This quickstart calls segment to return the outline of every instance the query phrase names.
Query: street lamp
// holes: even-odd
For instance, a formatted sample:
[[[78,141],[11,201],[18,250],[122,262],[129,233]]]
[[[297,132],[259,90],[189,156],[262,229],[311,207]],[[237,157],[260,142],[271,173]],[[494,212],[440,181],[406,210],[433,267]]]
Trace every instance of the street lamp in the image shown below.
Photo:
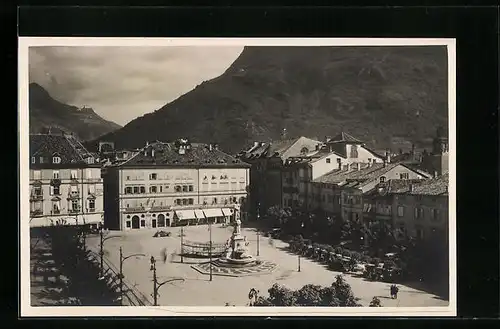
[[[119,249],[120,255],[120,262],[119,271],[120,271],[119,275],[120,281],[120,300],[123,306],[123,277],[124,279],[123,270],[123,265],[124,261],[130,258],[135,256],[138,257],[146,257],[146,255],[144,254],[132,254],[124,257],[122,252],[122,248],[121,245]]]
[[[212,281],[213,277],[213,273],[212,256],[212,232],[211,223],[210,219],[208,223],[209,231],[209,267],[210,279],[208,280]]]
[[[120,236],[110,236],[105,238],[104,235],[104,228],[102,225],[99,227],[100,241],[100,253],[99,251],[100,257],[100,271],[101,277],[103,276],[104,262],[104,251],[103,246],[104,248],[104,242],[110,239],[115,238]]]
[[[181,263],[183,263],[183,239],[184,233],[182,225],[181,228],[181,233],[180,231],[181,239]]]
[[[153,306],[158,306],[158,299],[159,293],[158,295],[159,288],[163,286],[164,284],[175,281],[184,281],[184,279],[182,278],[177,278],[169,279],[159,283],[157,278],[156,267],[156,261],[155,259],[152,255],[150,259],[151,267],[150,265],[150,270],[153,271],[153,297],[154,301]]]
[[[299,251],[298,256],[298,272],[301,272],[301,256],[300,252],[302,251]],[[304,223],[302,221],[301,225],[301,229],[305,228],[304,227]]]
[[[257,225],[257,256],[260,256],[260,230]],[[259,223],[260,217],[260,203],[258,203],[257,214],[257,220]]]

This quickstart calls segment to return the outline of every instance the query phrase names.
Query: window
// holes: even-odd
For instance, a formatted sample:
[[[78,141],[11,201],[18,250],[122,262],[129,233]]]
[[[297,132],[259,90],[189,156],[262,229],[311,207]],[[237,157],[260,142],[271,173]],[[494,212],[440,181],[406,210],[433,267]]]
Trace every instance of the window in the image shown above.
[[[409,173],[400,173],[400,179],[405,180],[405,179],[409,179]]]
[[[126,180],[130,180],[130,176],[126,176]]]
[[[70,178],[73,179],[77,179],[77,171],[75,170],[71,170],[70,174]]]
[[[187,192],[188,190],[188,186],[184,185],[182,187],[182,192]]]
[[[78,200],[72,200],[71,203],[71,210],[74,211],[78,211],[79,206],[78,204]]]
[[[355,204],[361,204],[361,196],[357,195],[359,196],[355,196],[354,200],[355,202]]]
[[[181,192],[182,188],[181,186],[177,185],[174,187],[175,192]]]
[[[217,200],[218,201],[216,197],[214,197],[213,200],[212,204],[217,204]]]
[[[74,185],[73,184],[70,188],[70,192],[73,196],[74,195],[78,194],[78,187]]]
[[[155,173],[151,173],[149,178],[151,179],[149,180],[156,180],[157,178],[157,174]]]
[[[159,188],[159,192],[162,193],[163,191],[163,186],[160,185]]]
[[[195,204],[194,203],[194,199],[193,198],[189,198],[188,200],[188,204],[191,205]]]
[[[127,228],[131,228],[131,221],[126,221],[126,226]]]
[[[53,179],[59,179],[59,172],[58,170],[54,170],[53,173]]]
[[[418,207],[414,209],[414,215],[415,219],[419,219],[423,218],[423,209]]]
[[[61,162],[61,158],[57,156],[54,156],[52,159],[52,163],[55,164],[59,164]]]
[[[60,195],[60,186],[53,186],[53,195]]]
[[[380,179],[380,183],[384,183],[386,181],[386,177],[385,176],[381,176]]]
[[[52,205],[52,213],[55,214],[59,214],[60,212],[60,202],[58,201],[54,201]]]
[[[37,170],[33,171],[33,179],[36,180],[40,180],[41,178],[41,172],[40,170]]]
[[[440,214],[440,213],[439,209],[432,209],[432,220],[437,221],[435,220],[439,220]]]
[[[88,201],[88,206],[89,212],[95,212],[95,200],[91,199],[89,200]]]
[[[424,239],[424,232],[423,228],[419,227],[416,227],[416,237],[419,239]]]
[[[45,158],[41,157],[39,159],[40,164],[43,164],[44,163],[44,159]]]
[[[404,215],[404,207],[402,206],[398,206],[397,210],[398,214],[399,217],[403,217]]]
[[[331,159],[330,158],[326,158],[326,163],[331,163]]]
[[[93,185],[89,185],[88,188],[88,193],[91,194],[95,194],[95,185],[91,184]]]
[[[188,188],[189,192],[192,192],[194,190],[194,186],[193,185],[189,185],[189,190]]]
[[[140,223],[141,227],[145,227],[145,220],[143,219],[141,219]]]
[[[42,187],[40,186],[34,186],[33,189],[34,195],[38,197],[41,196],[42,196]]]
[[[132,194],[133,190],[132,187],[125,187],[125,194]]]
[[[188,204],[188,200],[186,199],[182,199],[182,203],[183,205],[187,205]]]
[[[92,169],[87,169],[86,172],[86,178],[88,179],[92,179]]]
[[[36,163],[36,158],[35,157],[31,157],[31,163],[34,164]]]
[[[139,187],[138,186],[134,186],[133,189],[133,194],[138,194],[139,192]]]
[[[87,160],[87,163],[90,164],[94,164],[95,159],[93,157],[89,157]]]
[[[151,190],[148,192],[153,193],[157,193],[157,186],[150,186],[149,190]]]

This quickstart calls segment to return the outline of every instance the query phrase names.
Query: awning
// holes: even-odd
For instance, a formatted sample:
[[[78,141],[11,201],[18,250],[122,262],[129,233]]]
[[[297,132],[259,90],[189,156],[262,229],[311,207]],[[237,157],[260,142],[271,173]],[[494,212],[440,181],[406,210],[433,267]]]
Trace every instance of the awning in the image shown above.
[[[224,216],[229,217],[233,215],[234,211],[233,209],[227,208],[223,208],[221,209]]]
[[[175,214],[179,220],[190,219],[196,219],[195,212],[192,210],[177,210],[176,209]]]
[[[221,209],[216,208],[218,209],[204,209],[203,211],[206,217],[222,217],[224,216],[221,210]]]
[[[200,209],[195,209],[194,212],[195,212],[195,216],[199,219],[205,219],[205,216],[202,210]]]

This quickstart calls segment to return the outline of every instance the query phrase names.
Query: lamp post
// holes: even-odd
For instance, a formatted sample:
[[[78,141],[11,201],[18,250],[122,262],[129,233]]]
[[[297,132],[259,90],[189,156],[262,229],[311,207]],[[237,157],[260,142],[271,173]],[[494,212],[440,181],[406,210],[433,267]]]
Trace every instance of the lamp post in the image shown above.
[[[260,230],[261,229],[257,228],[257,256],[260,256]],[[261,220],[260,219],[260,203],[258,204],[257,213],[257,221]]]
[[[213,277],[213,273],[212,256],[212,232],[211,223],[209,219],[209,225],[208,223],[209,229],[209,270],[210,276],[209,280],[212,281]]]
[[[181,227],[181,233],[180,231],[181,239],[181,263],[183,263],[183,238],[184,234],[183,227]]]
[[[152,255],[150,259],[151,267],[150,265],[150,270],[153,271],[153,306],[158,306],[158,299],[159,293],[158,295],[159,288],[163,286],[164,284],[175,281],[184,281],[184,279],[182,278],[177,278],[169,279],[159,283],[158,280],[156,270],[156,261],[155,259]]]
[[[123,277],[124,279],[123,270],[123,265],[124,261],[132,257],[137,256],[135,257],[140,257],[140,256],[144,257],[147,255],[143,254],[132,254],[124,257],[123,254],[122,249],[121,245],[119,249],[120,255],[120,264],[119,268],[120,288],[120,300],[123,306]]]
[[[299,251],[298,256],[298,272],[301,272],[301,256],[300,252],[302,251]],[[302,221],[301,226],[302,231],[304,227],[304,223]]]
[[[103,276],[104,266],[104,242],[112,238],[115,238],[119,236],[110,236],[105,238],[104,235],[104,227],[101,225],[99,229],[100,239],[100,253],[99,251],[100,259],[100,274],[101,278]]]

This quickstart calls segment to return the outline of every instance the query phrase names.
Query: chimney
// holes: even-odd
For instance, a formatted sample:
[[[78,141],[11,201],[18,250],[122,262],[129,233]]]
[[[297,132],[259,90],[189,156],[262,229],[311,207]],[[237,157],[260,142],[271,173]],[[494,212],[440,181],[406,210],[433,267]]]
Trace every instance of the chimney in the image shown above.
[[[212,151],[213,149],[213,144],[209,144],[209,151]]]
[[[259,142],[255,141],[254,140],[253,147],[253,148],[257,148],[259,146]]]
[[[342,168],[342,162],[340,158],[337,159],[338,165],[338,169],[341,170]]]
[[[184,145],[180,145],[179,148],[178,153],[181,155],[185,154],[185,149]]]
[[[283,140],[287,138],[287,132],[286,128],[283,128],[282,131],[281,135],[281,139]]]
[[[214,148],[215,150],[219,150],[219,148],[218,144],[214,144]]]
[[[414,190],[414,186],[415,185],[411,184],[409,186],[409,192],[413,192]]]
[[[438,177],[438,172],[436,171],[434,171],[434,173],[433,177],[436,178]]]
[[[356,163],[355,165],[356,171],[359,171],[360,169],[361,164],[360,163]]]
[[[387,161],[385,158],[383,161],[383,167],[385,168],[387,165]]]
[[[388,150],[386,150],[386,162],[389,163],[390,163],[391,158],[390,151]]]
[[[154,148],[152,148],[151,153],[151,157],[155,158],[154,157],[155,155],[155,151]]]

